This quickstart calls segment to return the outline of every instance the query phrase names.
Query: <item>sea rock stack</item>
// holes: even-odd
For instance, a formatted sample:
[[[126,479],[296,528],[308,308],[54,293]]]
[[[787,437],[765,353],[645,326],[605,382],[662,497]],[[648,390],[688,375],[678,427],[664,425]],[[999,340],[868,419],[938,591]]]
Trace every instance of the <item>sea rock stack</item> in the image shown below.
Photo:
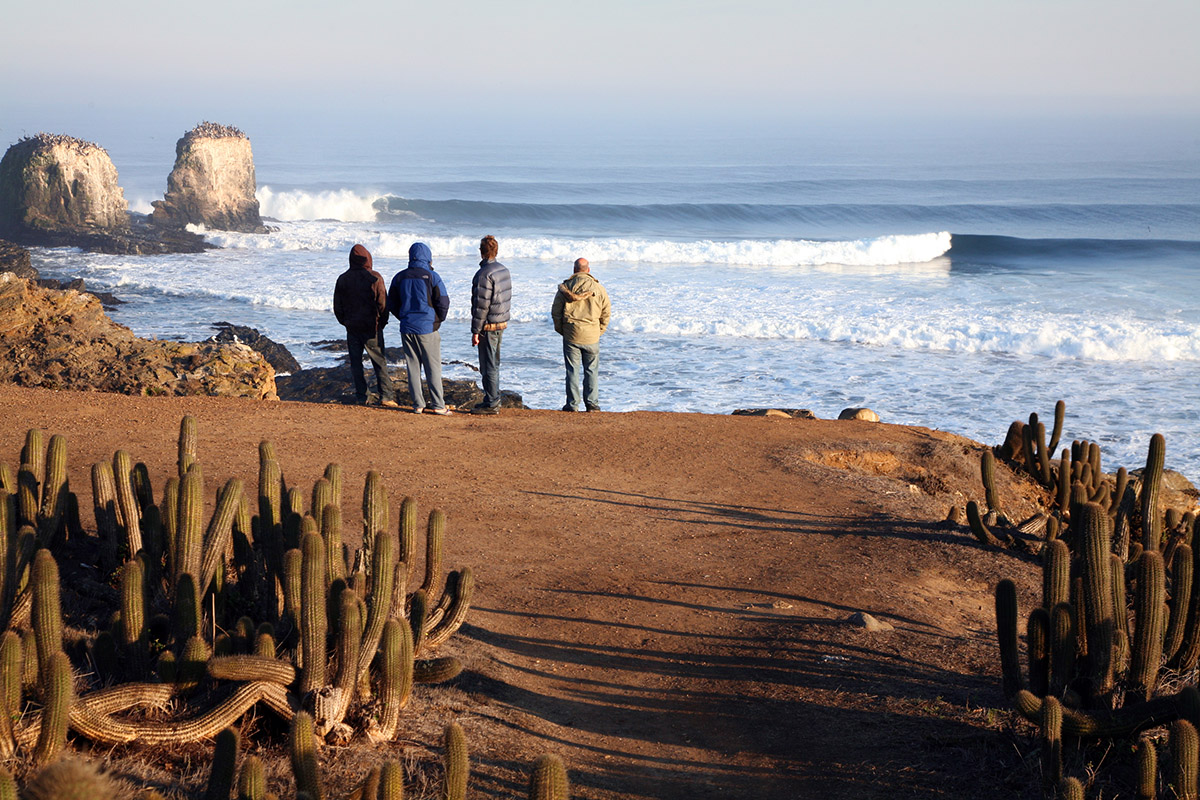
[[[256,181],[250,139],[241,131],[234,127],[204,121],[177,141],[175,165],[168,178],[167,190],[163,200],[153,202],[152,222],[163,226],[182,227],[190,223],[203,225],[209,228],[242,232],[267,232],[261,221],[259,206],[256,196]]]
[[[129,228],[128,205],[118,181],[117,171],[106,150],[98,145],[65,135],[40,133],[35,136],[23,138],[8,148],[0,163],[0,231],[26,242],[37,244],[58,244],[63,236],[119,233]]]

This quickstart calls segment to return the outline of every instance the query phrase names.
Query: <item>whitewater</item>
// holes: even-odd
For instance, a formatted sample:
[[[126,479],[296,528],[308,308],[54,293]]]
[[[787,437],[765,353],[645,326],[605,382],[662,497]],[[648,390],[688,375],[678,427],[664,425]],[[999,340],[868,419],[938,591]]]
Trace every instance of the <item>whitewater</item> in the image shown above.
[[[1068,403],[1067,437],[1100,441],[1108,466],[1140,467],[1152,432],[1167,436],[1168,465],[1200,479],[1200,157],[1190,139],[1163,141],[1148,158],[1146,143],[1120,139],[1077,151],[1050,136],[1041,141],[955,147],[881,142],[869,153],[826,144],[822,152],[783,140],[710,141],[673,151],[620,142],[566,150],[510,142],[499,165],[486,152],[432,141],[410,159],[386,149],[340,148],[334,133],[319,155],[281,130],[254,137],[261,211],[275,231],[264,235],[198,230],[218,248],[206,254],[128,257],[39,249],[34,262],[49,277],[77,276],[126,300],[111,315],[141,335],[202,340],[215,320],[250,325],[289,347],[305,367],[332,365],[335,357],[313,343],[343,336],[331,313],[332,285],[354,243],[366,245],[386,280],[402,268],[413,241],[429,243],[452,302],[442,336],[448,376],[473,378],[468,299],[481,235],[494,234],[513,277],[513,322],[503,338],[502,383],[535,408],[559,408],[563,401],[561,345],[549,322],[550,302],[575,257],[586,257],[612,297],[614,318],[601,348],[601,402],[606,411],[659,410],[722,413],[745,407],[803,407],[829,418],[848,406],[870,406],[887,422],[929,426],[996,443],[1013,419],[1050,412],[1058,398]],[[112,152],[134,210],[148,210],[168,169],[130,133]]]

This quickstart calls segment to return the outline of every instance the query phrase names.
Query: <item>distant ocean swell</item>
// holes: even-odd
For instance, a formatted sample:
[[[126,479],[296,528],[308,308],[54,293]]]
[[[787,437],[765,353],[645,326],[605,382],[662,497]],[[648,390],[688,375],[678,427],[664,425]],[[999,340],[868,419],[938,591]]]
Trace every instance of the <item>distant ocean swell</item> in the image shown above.
[[[349,189],[314,192],[299,190],[277,192],[264,185],[257,193],[263,215],[281,221],[322,220],[357,222],[417,219],[444,225],[502,226],[556,230],[609,230],[632,231],[655,229],[700,231],[712,226],[809,230],[852,223],[874,225],[922,225],[968,230],[979,225],[1038,225],[1146,227],[1148,239],[1157,231],[1200,230],[1200,203],[956,203],[936,204],[835,202],[804,204],[755,203],[524,203],[453,199],[433,200],[400,197],[384,193],[358,193]]]

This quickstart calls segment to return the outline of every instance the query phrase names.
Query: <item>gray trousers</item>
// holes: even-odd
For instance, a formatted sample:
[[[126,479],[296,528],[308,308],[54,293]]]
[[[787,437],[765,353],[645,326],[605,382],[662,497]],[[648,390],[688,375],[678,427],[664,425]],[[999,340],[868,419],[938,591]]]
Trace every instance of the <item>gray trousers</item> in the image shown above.
[[[440,332],[436,331],[429,334],[419,334],[403,333],[402,335],[411,401],[415,410],[425,408],[424,398],[421,387],[421,371],[424,370],[429,392],[431,406],[436,409],[445,407],[441,375]]]

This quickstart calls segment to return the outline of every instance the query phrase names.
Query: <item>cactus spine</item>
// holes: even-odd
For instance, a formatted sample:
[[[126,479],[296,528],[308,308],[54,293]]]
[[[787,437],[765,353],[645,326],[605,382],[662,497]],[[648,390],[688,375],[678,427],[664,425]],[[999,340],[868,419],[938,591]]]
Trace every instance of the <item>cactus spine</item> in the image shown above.
[[[10,712],[14,712],[21,708],[22,696],[23,649],[20,635],[9,629],[0,636],[0,679],[3,697],[7,708]]]
[[[402,765],[396,761],[386,761],[380,771],[378,792],[377,796],[379,800],[403,800],[404,792],[404,781]]]

